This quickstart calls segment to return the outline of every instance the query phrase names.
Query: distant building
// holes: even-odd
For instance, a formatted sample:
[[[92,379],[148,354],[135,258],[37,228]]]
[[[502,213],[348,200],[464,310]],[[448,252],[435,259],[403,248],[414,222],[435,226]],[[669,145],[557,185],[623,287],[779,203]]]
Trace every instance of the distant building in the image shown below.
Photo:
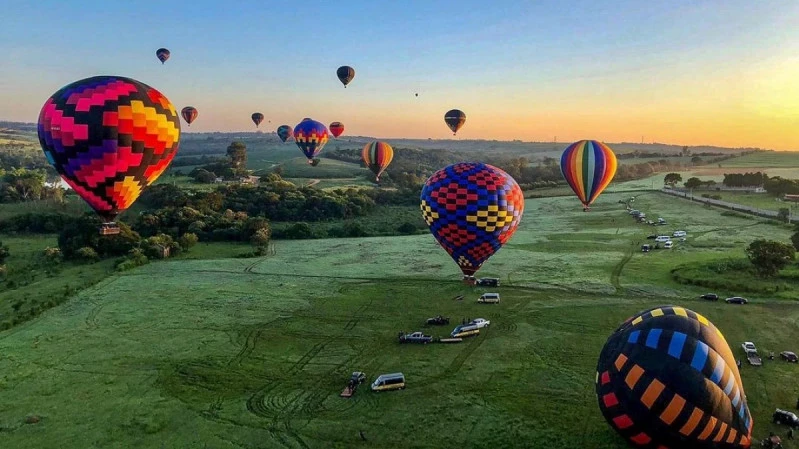
[[[795,194],[784,194],[783,200],[786,201],[799,202],[799,195]]]

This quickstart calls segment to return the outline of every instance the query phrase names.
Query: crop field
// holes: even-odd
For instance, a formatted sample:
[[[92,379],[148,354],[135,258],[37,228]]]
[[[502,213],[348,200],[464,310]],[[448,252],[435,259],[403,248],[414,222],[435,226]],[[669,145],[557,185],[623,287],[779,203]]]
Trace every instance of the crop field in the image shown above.
[[[594,392],[595,360],[608,335],[630,314],[658,304],[678,304],[704,314],[722,330],[736,355],[743,339],[755,341],[761,351],[799,350],[799,310],[794,299],[753,295],[745,307],[696,300],[704,290],[680,285],[670,279],[668,270],[684,262],[742,256],[743,247],[756,237],[787,239],[791,229],[749,218],[723,215],[719,211],[653,192],[637,194],[634,207],[671,222],[657,231],[687,230],[689,239],[674,249],[641,253],[638,247],[655,228],[634,223],[618,201],[630,194],[603,194],[588,214],[571,198],[528,199],[520,231],[482,269],[479,275],[502,277],[502,303],[488,306],[474,302],[484,289],[464,286],[454,263],[429,235],[383,238],[276,241],[274,255],[255,259],[177,260],[155,263],[104,279],[34,320],[0,333],[0,447],[27,448],[96,448],[119,447],[299,448],[406,447],[420,448],[469,447],[626,448],[600,415]],[[774,407],[791,407],[796,399],[795,381],[799,366],[765,360],[763,368],[742,367],[742,376],[755,421],[755,438],[779,429],[768,422]],[[424,327],[425,318],[439,314],[451,317],[453,325],[468,317],[491,319],[491,327],[459,344],[398,345],[396,332],[422,330],[434,336],[445,336],[453,327]],[[369,383],[380,373],[403,371],[408,383],[404,391],[373,393],[365,384],[349,399],[338,397],[352,371],[366,371]],[[37,425],[23,423],[31,414],[41,419]],[[212,256],[211,246],[194,257]]]
[[[799,167],[799,152],[779,151],[770,151],[766,152],[760,152],[746,155],[734,158],[721,162],[722,168],[733,167],[748,168],[752,167],[757,168],[772,168]]]

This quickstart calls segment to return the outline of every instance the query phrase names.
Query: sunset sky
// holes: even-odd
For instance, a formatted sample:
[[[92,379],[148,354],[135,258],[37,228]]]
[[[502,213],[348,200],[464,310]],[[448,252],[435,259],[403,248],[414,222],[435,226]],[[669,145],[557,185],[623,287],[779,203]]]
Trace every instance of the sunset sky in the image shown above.
[[[43,102],[62,85],[94,75],[109,74],[132,77],[160,90],[179,108],[192,104],[200,115],[188,131],[252,131],[251,112],[262,112],[266,117],[260,128],[268,132],[283,124],[295,125],[304,117],[345,123],[345,134],[381,137],[452,138],[442,116],[451,108],[463,109],[468,118],[457,138],[537,141],[593,139],[609,142],[656,142],[799,150],[799,1],[736,0],[604,1],[589,0],[329,1],[100,1],[0,0],[3,11],[0,34],[0,120],[35,122]],[[356,77],[345,90],[334,74],[339,65],[355,67]],[[155,50],[163,45],[173,53],[164,66],[156,59]]]

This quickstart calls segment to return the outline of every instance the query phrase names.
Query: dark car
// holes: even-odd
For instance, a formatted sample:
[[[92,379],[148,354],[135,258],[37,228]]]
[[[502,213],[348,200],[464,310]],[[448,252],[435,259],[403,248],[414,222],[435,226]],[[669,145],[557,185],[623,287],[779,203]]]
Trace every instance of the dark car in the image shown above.
[[[425,322],[429,325],[440,325],[449,324],[450,320],[449,317],[445,317],[441,315],[432,318],[428,318]]]
[[[361,372],[353,372],[351,376],[350,383],[354,385],[358,385],[363,383],[366,379],[366,377],[365,373]]]
[[[725,302],[729,304],[747,304],[748,300],[742,297],[738,297],[736,296],[734,297],[730,297],[725,299]]]
[[[780,353],[780,355],[781,359],[794,363],[799,363],[799,359],[795,353],[790,351],[784,351]]]
[[[652,240],[656,239],[657,237],[657,235],[655,234],[651,234],[653,235],[649,235],[648,234],[647,239]]]
[[[500,279],[496,278],[480,278],[482,279],[477,279],[477,282],[476,282],[478,286],[484,286],[495,287],[499,286]]]
[[[783,424],[790,426],[790,427],[799,428],[799,418],[794,413],[784,410],[776,409],[772,417],[773,422],[778,425]]]
[[[718,295],[713,293],[708,293],[700,296],[701,299],[715,301],[719,299]]]

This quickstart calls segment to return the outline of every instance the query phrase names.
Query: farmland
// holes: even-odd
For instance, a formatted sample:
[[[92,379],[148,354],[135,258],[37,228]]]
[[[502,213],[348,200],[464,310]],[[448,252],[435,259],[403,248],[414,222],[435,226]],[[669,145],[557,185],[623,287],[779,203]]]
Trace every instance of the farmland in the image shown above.
[[[573,197],[528,199],[524,219],[515,237],[481,269],[480,275],[501,277],[501,305],[475,304],[481,290],[464,286],[454,263],[429,235],[275,242],[275,255],[254,259],[232,259],[236,245],[200,244],[183,259],[156,263],[105,278],[34,320],[0,333],[0,445],[19,449],[47,447],[57,440],[62,448],[113,447],[315,448],[340,447],[469,447],[626,448],[599,414],[593,389],[596,358],[607,336],[630,314],[658,304],[678,304],[700,312],[720,327],[734,351],[743,339],[755,341],[762,351],[790,349],[799,340],[797,295],[746,294],[752,302],[744,307],[698,301],[705,289],[677,284],[668,273],[678,265],[743,256],[743,247],[758,236],[787,241],[791,229],[752,218],[734,216],[656,193],[637,193],[635,207],[671,222],[663,231],[686,229],[690,237],[674,249],[640,253],[638,246],[654,228],[634,223],[617,201],[631,194],[606,194],[585,214]],[[791,388],[799,367],[768,361],[761,368],[742,367],[742,377],[755,420],[755,437],[776,429],[767,422],[774,407],[792,406],[797,392]],[[397,331],[423,330],[437,337],[451,328],[423,328],[425,318],[441,313],[460,323],[461,318],[485,317],[493,324],[478,336],[455,345],[401,346],[396,343]],[[350,400],[337,397],[351,371],[364,370],[372,381],[379,373],[402,371],[408,380],[407,390],[376,394],[363,387]],[[22,424],[30,414],[42,419],[37,425]],[[716,291],[723,297],[738,291]],[[465,294],[463,302],[450,299]]]

